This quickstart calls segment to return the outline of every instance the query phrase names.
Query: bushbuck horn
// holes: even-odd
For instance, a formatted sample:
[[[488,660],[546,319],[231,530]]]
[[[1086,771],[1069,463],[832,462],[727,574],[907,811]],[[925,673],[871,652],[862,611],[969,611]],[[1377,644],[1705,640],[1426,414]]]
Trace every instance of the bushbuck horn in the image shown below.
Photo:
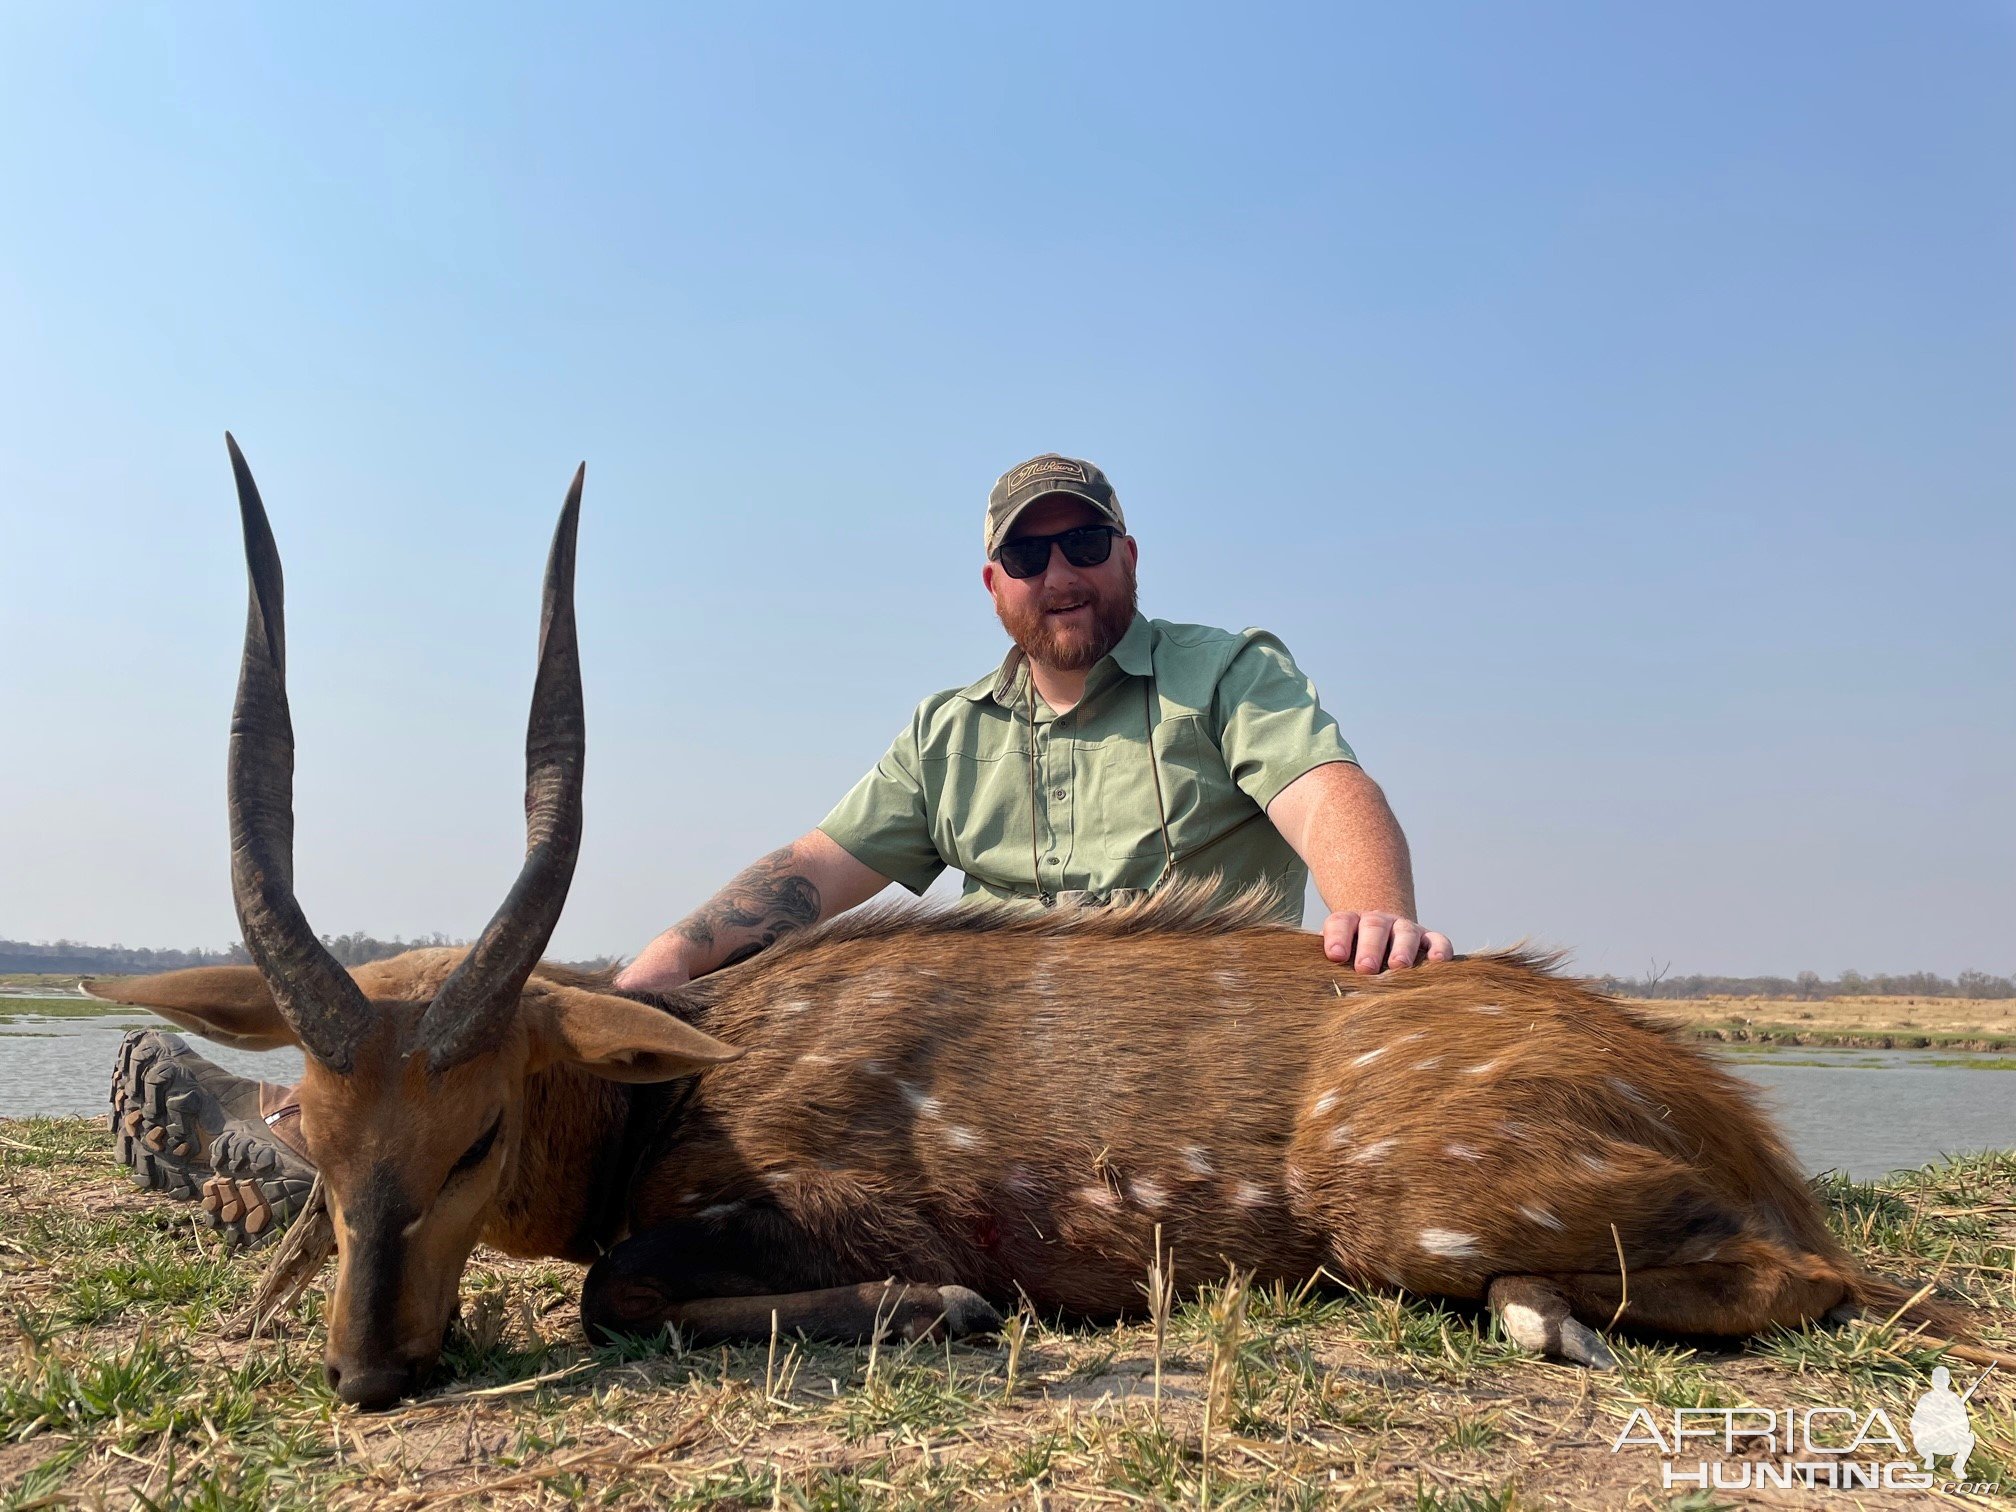
[[[563,907],[577,857],[581,828],[585,724],[573,601],[576,534],[585,463],[575,473],[555,531],[545,574],[539,658],[527,735],[527,856],[516,883],[465,959],[440,987],[418,1031],[433,1069],[443,1069],[488,1046],[517,1013],[518,996],[544,950]]]
[[[225,435],[237,486],[249,578],[248,616],[239,683],[232,717],[227,779],[234,903],[248,952],[270,988],[276,1005],[311,1057],[334,1070],[349,1071],[358,1041],[370,1022],[371,1009],[361,990],[319,941],[296,902],[292,881],[294,744],[285,683],[284,589],[280,558],[256,484],[234,437]]]

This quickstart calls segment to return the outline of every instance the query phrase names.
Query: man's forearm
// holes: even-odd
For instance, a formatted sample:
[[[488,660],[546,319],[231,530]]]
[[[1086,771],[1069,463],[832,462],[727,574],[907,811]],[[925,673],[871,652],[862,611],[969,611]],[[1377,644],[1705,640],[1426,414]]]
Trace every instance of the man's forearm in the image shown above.
[[[1413,966],[1420,958],[1438,962],[1453,957],[1453,945],[1443,932],[1424,929],[1416,919],[1411,863],[1406,840],[1378,785],[1353,764],[1333,762],[1312,769],[1283,789],[1268,807],[1269,816],[1308,866],[1330,912],[1321,930],[1327,957],[1365,974]]]
[[[1379,911],[1413,919],[1416,909],[1410,852],[1403,833],[1378,784],[1356,767],[1342,762],[1316,768],[1282,791],[1268,813],[1307,864],[1320,895],[1331,911]]]
[[[615,979],[619,989],[662,990],[747,958],[792,931],[812,925],[865,901],[888,884],[888,879],[857,860],[822,832],[816,830],[752,863],[700,907],[657,937]]]
[[[785,845],[747,867],[704,904],[673,926],[673,932],[686,943],[690,974],[695,976],[748,957],[775,941],[782,933],[811,925],[821,917],[821,891],[800,862],[795,845]]]

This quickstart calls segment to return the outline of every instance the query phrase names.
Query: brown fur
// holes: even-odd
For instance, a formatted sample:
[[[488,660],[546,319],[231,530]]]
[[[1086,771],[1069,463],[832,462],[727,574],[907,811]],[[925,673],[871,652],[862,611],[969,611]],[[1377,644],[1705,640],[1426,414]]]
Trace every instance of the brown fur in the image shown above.
[[[1202,886],[1121,908],[1044,914],[979,909],[842,918],[697,985],[672,1006],[748,1055],[703,1079],[678,1150],[639,1181],[631,1217],[638,1228],[731,1201],[775,1203],[871,1275],[908,1256],[907,1273],[1093,1314],[1133,1307],[1157,1222],[1193,1278],[1220,1273],[1227,1264],[1294,1281],[1322,1267],[1343,1279],[1471,1299],[1506,1271],[1615,1276],[1618,1232],[1630,1270],[1716,1261],[1740,1237],[1766,1269],[1802,1258],[1836,1286],[1813,1316],[1846,1294],[1846,1264],[1779,1140],[1741,1083],[1653,1022],[1520,956],[1482,957],[1371,979],[1332,966],[1306,933],[1263,924],[1263,895],[1215,912]],[[1686,1327],[1745,1334],[1774,1320],[1791,1277]],[[1632,1302],[1656,1326],[1656,1291]]]
[[[828,1299],[798,1319],[843,1333],[861,1322],[830,1301],[888,1276],[1094,1317],[1137,1308],[1157,1224],[1191,1284],[1239,1266],[1263,1281],[1311,1276],[1526,1307],[1557,1338],[1562,1317],[1607,1325],[1628,1285],[1623,1321],[1656,1330],[1738,1336],[1893,1297],[1849,1261],[1749,1088],[1670,1030],[1525,954],[1486,955],[1367,979],[1330,963],[1310,934],[1265,923],[1264,892],[1215,905],[1208,880],[1119,907],[1042,913],[1000,907],[864,910],[798,935],[649,1007],[610,994],[606,977],[542,965],[501,1045],[441,1076],[411,1052],[412,1020],[460,959],[458,950],[421,950],[353,972],[383,1017],[350,1077],[313,1068],[301,1091],[305,1128],[344,1225],[352,1201],[382,1200],[417,1218],[398,1301],[349,1268],[379,1241],[351,1233],[332,1321],[332,1359],[431,1362],[463,1261],[478,1236],[512,1253],[586,1259],[628,1235],[591,1273],[583,1308],[605,1328],[679,1322],[705,1329],[750,1312],[712,1299],[796,1293]],[[499,1154],[444,1194],[446,1173],[500,1109]],[[170,976],[146,984],[178,1022],[201,1021]],[[707,1071],[675,1098],[624,1085]],[[1958,1314],[1922,1304],[1910,1317],[1959,1332]],[[233,1032],[251,1034],[242,991],[230,994]]]

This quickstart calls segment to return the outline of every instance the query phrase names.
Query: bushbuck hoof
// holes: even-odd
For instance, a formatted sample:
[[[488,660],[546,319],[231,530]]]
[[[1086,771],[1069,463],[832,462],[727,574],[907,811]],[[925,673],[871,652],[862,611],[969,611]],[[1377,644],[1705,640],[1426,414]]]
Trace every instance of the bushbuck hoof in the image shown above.
[[[874,1312],[874,1333],[882,1338],[907,1343],[963,1338],[1000,1331],[1003,1317],[984,1298],[967,1288],[951,1284],[939,1286],[911,1283],[889,1283],[860,1289]]]
[[[956,1339],[977,1335],[998,1333],[1004,1325],[1004,1318],[985,1298],[962,1286],[946,1285],[938,1288],[943,1324],[943,1336]]]
[[[1616,1368],[1617,1360],[1599,1335],[1572,1315],[1566,1298],[1557,1287],[1537,1277],[1503,1277],[1491,1283],[1488,1294],[1489,1304],[1511,1342],[1527,1352],[1564,1359],[1589,1368],[1605,1370]]]
[[[581,1323],[589,1344],[600,1347],[627,1338],[657,1334],[671,1321],[671,1306],[664,1288],[649,1277],[623,1277],[612,1279],[609,1270],[599,1263],[590,1269],[583,1285],[580,1302]]]
[[[1564,1358],[1592,1369],[1609,1370],[1617,1368],[1617,1360],[1598,1333],[1571,1316],[1562,1323],[1558,1352]]]

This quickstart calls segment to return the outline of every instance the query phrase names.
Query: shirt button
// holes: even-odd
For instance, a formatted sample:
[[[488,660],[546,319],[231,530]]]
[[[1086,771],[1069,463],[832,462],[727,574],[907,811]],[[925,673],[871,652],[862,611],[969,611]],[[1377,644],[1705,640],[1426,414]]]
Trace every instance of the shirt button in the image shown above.
[[[1067,790],[1063,788],[1059,788],[1052,791],[1051,797],[1055,800],[1064,800],[1067,796]]]
[[[1059,858],[1053,855],[1046,858],[1046,864],[1054,866],[1059,865]]]

